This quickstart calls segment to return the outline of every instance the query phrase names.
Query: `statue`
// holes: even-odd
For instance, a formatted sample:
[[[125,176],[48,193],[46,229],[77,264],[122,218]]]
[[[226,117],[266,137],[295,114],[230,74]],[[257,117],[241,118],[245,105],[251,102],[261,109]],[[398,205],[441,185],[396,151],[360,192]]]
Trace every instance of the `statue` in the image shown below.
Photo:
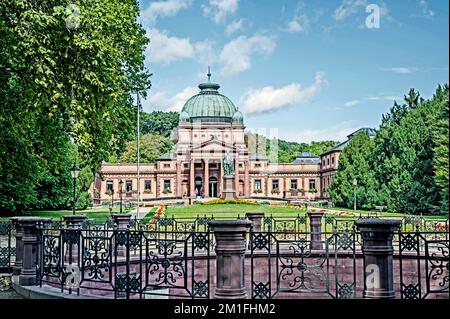
[[[223,159],[223,162],[224,176],[234,176],[234,162],[232,157],[229,151],[227,151]]]

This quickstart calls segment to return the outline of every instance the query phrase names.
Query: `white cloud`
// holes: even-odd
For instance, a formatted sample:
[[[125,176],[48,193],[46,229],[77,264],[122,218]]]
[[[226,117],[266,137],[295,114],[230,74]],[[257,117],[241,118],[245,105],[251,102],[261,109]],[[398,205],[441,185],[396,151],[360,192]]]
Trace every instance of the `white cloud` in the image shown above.
[[[428,2],[424,0],[420,0],[419,4],[421,8],[423,16],[430,17],[430,18],[435,16],[435,12],[430,9],[429,10]]]
[[[150,43],[147,48],[146,53],[149,59],[150,63],[156,63],[160,64],[167,65],[174,61],[187,58],[192,58],[194,55],[194,48],[189,39],[190,38],[180,38],[173,36],[169,36],[165,31],[161,31],[157,29],[151,29],[146,31],[150,39]]]
[[[353,101],[349,101],[345,103],[344,102],[344,106],[349,107],[355,106],[361,103],[361,101],[359,100],[351,100]]]
[[[144,107],[144,111],[148,111],[157,109],[161,109],[167,111],[180,111],[187,100],[194,95],[198,93],[199,89],[196,87],[187,87],[173,96],[168,96],[167,92],[163,91],[162,92],[150,93],[148,99],[143,103]]]
[[[162,31],[155,28],[153,29],[148,29],[147,34],[150,39],[150,43],[146,50],[146,54],[150,63],[154,63],[164,65],[168,65],[174,61],[185,59],[196,59],[197,62],[203,65],[209,65],[218,59],[217,58],[213,49],[213,42],[207,39],[193,43],[189,38],[181,38],[174,36],[170,36],[166,31]]]
[[[168,0],[162,1],[151,2],[149,6],[143,10],[142,15],[141,13],[141,18],[144,24],[153,25],[159,17],[175,16],[180,10],[188,8],[192,4],[192,0]]]
[[[251,37],[241,36],[232,40],[224,46],[220,54],[219,59],[223,66],[220,72],[223,76],[233,76],[247,70],[251,67],[250,55],[254,53],[269,54],[273,52],[276,46],[275,40],[271,37],[259,35],[256,35]]]
[[[243,30],[243,24],[244,20],[242,19],[238,19],[240,20],[235,20],[226,26],[225,33],[228,37],[229,36],[238,31]]]
[[[384,95],[380,95],[378,96],[374,96],[366,97],[365,100],[372,101],[378,101],[382,100],[387,101],[398,101],[403,100],[403,98],[398,96]]]
[[[299,84],[295,83],[279,88],[275,88],[271,86],[264,87],[260,89],[252,89],[246,92],[240,100],[240,105],[242,105],[243,111],[247,114],[252,114],[265,113],[296,105],[300,105],[308,101],[318,93],[327,83],[322,72],[315,73],[316,74],[314,83],[309,86],[303,87]]]
[[[360,128],[360,127],[353,126],[351,122],[347,121],[331,127],[327,127],[322,129],[306,129],[302,130],[296,129],[289,130],[279,129],[279,138],[290,141],[309,143],[313,141],[323,141],[327,140],[340,141],[345,141],[348,135],[354,132]]]
[[[218,24],[224,22],[228,15],[234,14],[237,10],[239,5],[239,0],[208,0],[207,4],[202,5],[204,15],[211,18],[214,22]]]
[[[353,15],[367,6],[367,1],[365,0],[343,0],[339,7],[335,9],[333,16],[334,20],[339,21],[341,21],[352,15]]]
[[[301,15],[295,15],[293,19],[287,22],[285,27],[283,30],[288,32],[295,33],[304,32],[308,30],[309,28],[310,23],[309,18],[308,16],[304,14],[299,14]]]
[[[384,71],[391,72],[399,74],[409,74],[415,71],[415,68],[403,67],[392,67],[388,68],[381,68],[380,70]]]

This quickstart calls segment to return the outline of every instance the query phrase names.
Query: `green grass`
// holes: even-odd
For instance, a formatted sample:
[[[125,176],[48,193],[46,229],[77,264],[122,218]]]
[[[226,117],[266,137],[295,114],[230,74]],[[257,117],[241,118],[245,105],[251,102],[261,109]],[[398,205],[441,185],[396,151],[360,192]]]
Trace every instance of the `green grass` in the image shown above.
[[[50,217],[56,219],[61,218],[66,215],[70,215],[73,213],[72,210],[54,210],[56,211],[48,210],[41,211],[30,211],[23,214],[20,216],[29,216],[46,217]],[[106,219],[112,216],[111,215],[110,211],[104,208],[95,208],[97,209],[77,210],[76,213],[78,215],[85,214],[90,219]],[[114,208],[112,213],[119,213],[119,208]],[[122,211],[126,213],[132,210],[128,208]]]
[[[330,207],[325,209],[332,211],[344,211],[353,212],[359,214],[374,214],[374,212],[362,210],[356,210],[344,208],[334,207]],[[398,217],[413,216],[411,215],[404,215],[406,214],[388,212],[382,211],[384,212],[378,212],[378,215],[382,216],[391,217]],[[449,217],[448,213],[447,215],[423,215],[422,217],[429,220],[441,220]]]
[[[245,213],[250,212],[263,212],[267,215],[273,214],[274,215],[296,215],[305,211],[297,209],[279,206],[271,205],[234,204],[220,204],[202,205],[199,204],[195,205],[178,207],[174,206],[169,206],[166,211],[165,215],[166,217],[185,218],[194,218],[199,215],[202,216],[206,215],[209,216],[213,215],[218,217],[231,218],[235,218],[238,216],[245,216]],[[152,217],[154,213],[150,213],[145,217]]]

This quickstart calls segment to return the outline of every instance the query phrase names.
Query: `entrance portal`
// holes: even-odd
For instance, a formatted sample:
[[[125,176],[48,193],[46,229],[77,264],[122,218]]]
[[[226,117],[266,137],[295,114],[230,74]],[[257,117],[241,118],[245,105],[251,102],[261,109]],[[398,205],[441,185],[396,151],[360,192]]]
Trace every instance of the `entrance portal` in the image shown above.
[[[195,195],[197,196],[201,196],[202,194],[202,190],[203,186],[202,183],[202,178],[200,176],[196,176],[198,177],[195,177],[195,183],[194,181],[195,187]]]
[[[217,182],[217,178],[213,176],[209,178],[209,197],[217,197],[217,186],[218,188]]]

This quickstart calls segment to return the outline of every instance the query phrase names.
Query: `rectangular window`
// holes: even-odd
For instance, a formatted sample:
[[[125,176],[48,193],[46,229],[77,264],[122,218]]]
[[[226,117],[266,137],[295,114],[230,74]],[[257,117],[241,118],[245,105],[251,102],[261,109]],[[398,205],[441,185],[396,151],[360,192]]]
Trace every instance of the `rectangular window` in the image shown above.
[[[189,164],[187,163],[185,163],[183,164],[185,169],[189,168]]]
[[[164,164],[164,166],[162,167],[166,168],[170,168],[170,164]]]
[[[331,161],[334,166],[335,161],[335,157],[333,156],[331,160]]]
[[[164,190],[169,189],[171,189],[171,181],[169,180],[164,180]]]
[[[199,169],[203,168],[203,167],[202,163],[195,163],[195,168]]]
[[[255,168],[260,168],[261,166],[260,162],[259,164],[258,162],[256,165],[255,163]]]
[[[144,190],[151,190],[151,180],[145,180],[144,185]]]
[[[262,183],[260,179],[256,179],[258,180],[255,180],[255,184],[254,186],[255,190],[261,190],[262,188]]]
[[[273,180],[272,181],[272,189],[279,189],[279,180],[277,179]]]
[[[132,181],[130,180],[126,180],[126,192],[131,192],[132,190]]]
[[[109,191],[113,192],[113,182],[112,180],[108,180],[107,182],[106,180],[106,190]]]
[[[309,182],[309,189],[316,189],[316,181],[314,179],[310,179]]]
[[[331,164],[330,163],[330,159],[328,157],[327,159],[327,165]]]
[[[291,182],[291,189],[296,189],[298,188],[297,179],[292,179]]]

